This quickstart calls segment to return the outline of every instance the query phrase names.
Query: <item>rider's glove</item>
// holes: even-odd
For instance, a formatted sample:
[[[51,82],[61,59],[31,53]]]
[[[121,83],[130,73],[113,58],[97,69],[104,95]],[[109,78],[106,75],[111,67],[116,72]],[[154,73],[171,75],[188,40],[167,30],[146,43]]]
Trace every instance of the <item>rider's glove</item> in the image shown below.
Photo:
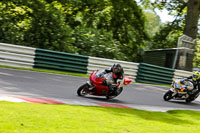
[[[121,79],[117,79],[117,83],[118,83],[122,81]]]
[[[119,79],[117,80],[117,84],[121,84],[119,83],[123,80]]]

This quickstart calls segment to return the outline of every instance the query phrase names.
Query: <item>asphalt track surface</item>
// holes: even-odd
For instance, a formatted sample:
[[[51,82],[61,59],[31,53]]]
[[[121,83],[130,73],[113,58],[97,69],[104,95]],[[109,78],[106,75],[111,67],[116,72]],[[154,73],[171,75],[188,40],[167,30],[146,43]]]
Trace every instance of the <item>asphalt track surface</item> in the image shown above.
[[[163,98],[164,93],[168,90],[168,87],[163,87],[143,84],[135,83],[130,84],[127,86],[125,86],[123,92],[119,96],[114,99],[110,100],[106,100],[105,97],[96,97],[92,96],[82,97],[77,96],[77,91],[78,87],[85,83],[88,79],[88,78],[72,76],[52,74],[37,72],[19,70],[3,68],[0,68],[0,95],[17,96],[24,96],[36,98],[40,98],[45,97],[45,98],[68,99],[81,101],[98,102],[103,102],[121,104],[147,105],[150,106],[170,107],[190,109],[200,109],[200,104],[199,99],[191,103],[186,103],[183,101],[174,101],[172,100],[168,102],[164,101]]]

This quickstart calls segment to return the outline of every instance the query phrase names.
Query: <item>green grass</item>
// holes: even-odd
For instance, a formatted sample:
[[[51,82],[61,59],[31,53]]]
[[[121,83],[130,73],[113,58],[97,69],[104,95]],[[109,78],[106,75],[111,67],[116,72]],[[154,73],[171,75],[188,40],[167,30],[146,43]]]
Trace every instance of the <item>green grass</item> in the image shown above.
[[[22,70],[32,71],[41,72],[51,73],[58,74],[69,75],[83,77],[88,77],[90,76],[86,74],[76,73],[65,72],[53,70],[41,69],[33,69],[25,68],[13,67],[0,65],[0,67],[4,68],[8,68]]]
[[[59,105],[24,103],[0,102],[0,133],[196,133],[200,131],[200,112],[192,111],[168,111],[167,113],[159,112],[153,112],[145,111],[130,109],[114,108],[110,107],[106,108],[100,107],[77,106],[73,105]]]

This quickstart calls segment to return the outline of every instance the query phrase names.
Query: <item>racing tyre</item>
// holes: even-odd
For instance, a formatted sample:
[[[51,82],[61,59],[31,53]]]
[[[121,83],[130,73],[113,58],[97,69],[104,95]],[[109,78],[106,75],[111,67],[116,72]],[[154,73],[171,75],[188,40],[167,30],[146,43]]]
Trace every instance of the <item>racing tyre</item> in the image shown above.
[[[169,90],[170,91],[168,91],[164,94],[163,99],[166,101],[168,101],[173,98],[172,97],[173,92]]]
[[[115,93],[117,97],[120,93],[121,95],[122,90],[123,92],[123,87],[122,87],[118,89],[117,89]]]
[[[90,84],[86,83],[84,84],[78,88],[77,92],[78,96],[84,96],[88,94],[88,91],[89,85]]]
[[[185,100],[187,104],[188,103],[189,103],[193,101],[192,99],[187,99]]]
[[[199,96],[199,92],[198,92],[194,94],[189,96],[185,101],[187,102],[185,103],[189,103],[193,101]]]
[[[116,97],[117,96],[106,96],[106,99],[112,99]]]
[[[186,103],[189,103],[193,101],[195,99],[191,97],[187,97],[189,98],[185,99]]]
[[[120,88],[115,90],[110,94],[112,95],[106,96],[106,99],[112,99],[119,95],[123,90],[123,87]]]

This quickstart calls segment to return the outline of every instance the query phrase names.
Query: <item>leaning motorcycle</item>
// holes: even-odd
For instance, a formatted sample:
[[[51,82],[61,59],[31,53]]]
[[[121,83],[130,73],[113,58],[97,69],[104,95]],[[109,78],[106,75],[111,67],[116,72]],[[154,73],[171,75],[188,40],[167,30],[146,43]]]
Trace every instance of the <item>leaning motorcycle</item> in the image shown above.
[[[99,77],[99,75],[101,75],[103,71],[101,70],[97,70],[93,72],[92,72],[89,78],[89,81],[78,88],[77,92],[78,96],[94,95],[95,96],[106,96],[107,99],[111,99],[119,95],[123,90],[123,86],[126,85],[130,84],[132,81],[133,80],[128,77],[124,76],[123,80],[121,80],[119,84],[114,83],[113,76],[115,76],[111,73],[108,73],[103,75]],[[106,85],[107,83],[111,84],[114,89],[110,94],[108,86]]]
[[[171,90],[169,90],[164,94],[163,98],[165,101],[169,101],[170,99],[179,100],[184,100],[188,103],[194,101],[200,94],[200,92],[196,89],[194,87],[192,82],[188,80],[187,82],[186,80],[184,84],[181,83],[181,79],[177,79],[175,80],[174,80],[172,84],[172,88],[169,89]]]

